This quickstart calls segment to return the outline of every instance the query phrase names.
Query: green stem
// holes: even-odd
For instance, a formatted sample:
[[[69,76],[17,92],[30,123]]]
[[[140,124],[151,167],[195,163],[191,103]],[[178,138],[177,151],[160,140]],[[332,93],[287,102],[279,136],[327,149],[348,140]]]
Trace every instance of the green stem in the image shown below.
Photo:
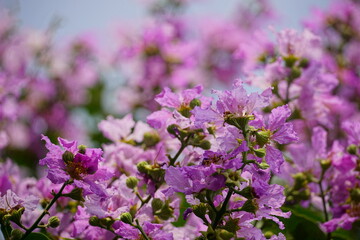
[[[139,222],[136,218],[136,224],[138,224],[133,227],[136,227],[140,231],[145,240],[151,240],[149,238],[143,230],[139,223]]]
[[[177,153],[176,153],[174,157],[169,157],[170,162],[169,165],[170,166],[174,166],[175,163],[178,158],[184,149],[186,148],[189,141],[192,136],[193,135],[190,135],[185,139],[186,140],[181,142],[181,146]]]
[[[213,203],[212,199],[210,195],[210,191],[208,190],[206,190],[206,198],[208,203],[215,213],[217,214],[218,212],[216,208]]]
[[[62,193],[64,189],[69,183],[67,180],[62,186],[59,191],[54,197],[50,203],[47,206],[42,213],[29,229],[27,230],[21,239],[22,240],[26,239],[27,236],[34,230],[38,227],[38,225],[46,214],[48,214],[48,212],[53,205],[62,195]]]
[[[220,210],[216,213],[216,216],[214,222],[213,221],[212,226],[213,230],[215,230],[217,226],[220,222],[220,221],[225,213],[226,213],[227,206],[231,197],[233,193],[233,192],[230,188],[225,199]]]
[[[324,189],[323,191],[322,183],[324,176],[324,171],[322,171],[320,179],[318,183],[320,190],[322,202],[324,215],[325,217],[325,222],[329,221],[329,217],[326,205],[325,194]],[[328,233],[327,236],[327,240],[331,240],[331,233]]]
[[[149,202],[152,197],[150,194],[145,200],[143,200],[139,208],[140,209],[147,203]]]

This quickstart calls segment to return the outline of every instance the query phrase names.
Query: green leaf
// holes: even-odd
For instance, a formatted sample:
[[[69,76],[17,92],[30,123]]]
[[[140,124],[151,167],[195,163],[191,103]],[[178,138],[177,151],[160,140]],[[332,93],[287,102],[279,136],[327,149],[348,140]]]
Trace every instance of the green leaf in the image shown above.
[[[316,223],[323,222],[324,220],[322,213],[318,211],[313,210],[308,208],[304,208],[298,205],[294,205],[296,206],[286,207],[282,207],[283,211],[291,211],[292,213],[292,214],[305,219],[311,222]]]
[[[50,238],[45,235],[41,233],[31,233],[24,239],[27,240],[51,240]]]
[[[284,218],[280,218],[283,223],[284,223],[285,227],[284,233],[287,239],[296,240],[325,240],[326,236],[319,227],[319,223],[322,221],[322,216],[317,212],[310,209],[306,209],[299,206],[293,206],[282,209],[286,211],[292,210],[292,216],[288,219]]]

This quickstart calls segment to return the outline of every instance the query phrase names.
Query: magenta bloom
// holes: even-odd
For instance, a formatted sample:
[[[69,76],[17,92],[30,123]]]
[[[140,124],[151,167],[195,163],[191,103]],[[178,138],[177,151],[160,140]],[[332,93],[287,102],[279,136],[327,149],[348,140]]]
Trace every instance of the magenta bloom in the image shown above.
[[[202,166],[188,166],[180,168],[178,167],[170,167],[166,169],[165,180],[168,185],[176,192],[182,192],[186,194],[190,194],[194,193],[199,192],[203,189],[209,189],[215,191],[225,186],[225,177],[221,175],[216,175],[216,165],[212,165],[208,167]]]
[[[46,140],[46,146],[49,151],[46,156],[46,157],[40,160],[39,165],[48,165],[48,173],[47,177],[55,184],[60,184],[72,179],[77,187],[84,189],[84,194],[94,193],[101,196],[105,196],[105,193],[99,181],[108,180],[113,174],[104,168],[99,167],[99,162],[103,161],[101,149],[91,148],[87,148],[83,151],[78,150],[78,146],[76,141],[68,141],[59,137],[58,139],[60,146],[51,143],[48,137],[43,136],[42,140]]]
[[[267,129],[263,132],[268,132],[270,140],[277,142],[281,144],[287,144],[298,141],[297,135],[293,128],[293,124],[285,121],[291,115],[291,111],[287,105],[284,105],[273,109],[269,117],[267,124],[264,123],[262,118],[258,115],[258,119],[250,123],[255,127],[261,129]],[[269,144],[266,144],[266,160],[269,165],[271,170],[276,173],[280,173],[280,167],[283,163],[284,159],[281,151],[274,147]]]

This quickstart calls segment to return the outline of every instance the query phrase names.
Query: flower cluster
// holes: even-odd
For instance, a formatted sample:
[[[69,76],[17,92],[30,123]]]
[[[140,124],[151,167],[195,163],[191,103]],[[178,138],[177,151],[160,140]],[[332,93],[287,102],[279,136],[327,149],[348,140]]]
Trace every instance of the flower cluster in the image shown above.
[[[240,8],[241,14],[233,19],[209,20],[194,25],[180,15],[191,2],[183,0],[148,1],[154,19],[137,35],[123,32],[116,54],[103,61],[91,37],[87,35],[76,39],[63,48],[51,45],[51,31],[44,33],[26,31],[17,27],[13,18],[4,11],[0,21],[0,239],[13,240],[40,239],[59,239],[224,240],[249,239],[253,240],[278,239],[355,239],[359,234],[356,226],[360,221],[360,106],[359,35],[360,5],[356,0],[336,1],[329,10],[318,11],[303,31],[288,29],[275,32],[275,41],[260,27],[274,16],[267,1],[257,0],[248,8]],[[119,94],[117,110],[130,112],[123,116],[109,115],[100,102],[107,101],[105,82],[100,80],[104,62],[114,68],[120,68],[126,78],[121,87],[113,90]],[[25,167],[19,167],[15,162],[32,167],[33,178]],[[65,139],[77,139],[90,147]],[[41,159],[34,164],[32,158]],[[80,113],[81,118],[72,118]]]

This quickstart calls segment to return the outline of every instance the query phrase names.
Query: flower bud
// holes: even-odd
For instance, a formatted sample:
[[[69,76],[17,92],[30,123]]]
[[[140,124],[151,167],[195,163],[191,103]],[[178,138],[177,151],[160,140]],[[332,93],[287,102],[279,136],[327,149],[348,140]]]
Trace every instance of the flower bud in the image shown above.
[[[232,233],[223,229],[221,231],[220,229],[220,234],[219,234],[221,239],[224,240],[230,240],[234,237],[234,233]]]
[[[14,240],[20,240],[23,236],[24,233],[19,229],[13,229],[11,232],[11,239]]]
[[[178,134],[179,126],[175,124],[172,124],[168,126],[167,129],[168,133],[172,135],[176,135],[175,136]]]
[[[301,60],[299,64],[299,67],[303,68],[307,68],[309,65],[309,60],[305,58],[301,59]]]
[[[290,56],[283,57],[284,63],[285,61],[285,66],[289,68],[292,68],[298,59],[297,57],[293,55],[288,55]]]
[[[133,219],[130,213],[126,212],[122,213],[120,216],[120,220],[125,223],[130,224],[132,224]]]
[[[114,220],[110,217],[107,217],[100,219],[100,225],[104,226],[108,229],[110,228],[115,221],[116,220]]]
[[[207,128],[208,133],[212,135],[215,134],[216,128],[215,126],[211,126]]]
[[[261,169],[265,170],[269,168],[271,166],[269,164],[265,162],[260,162],[262,163],[258,164],[258,167]]]
[[[266,231],[264,234],[264,235],[267,239],[271,238],[274,234],[272,231]]]
[[[293,68],[292,69],[289,76],[290,81],[291,81],[295,79],[300,77],[301,75],[301,70],[298,68],[295,67]]]
[[[163,201],[157,198],[155,198],[152,200],[151,207],[152,205],[153,212],[155,212],[159,210],[161,210],[164,205],[164,203],[162,202]]]
[[[347,152],[352,155],[356,155],[357,153],[357,146],[353,144],[349,145],[347,148]]]
[[[22,215],[25,210],[25,208],[23,207],[20,208],[16,210],[16,209],[11,210],[10,215],[11,213],[11,217],[9,219],[13,222],[19,225],[21,225],[21,219]]]
[[[73,153],[69,151],[65,151],[62,156],[62,160],[67,164],[71,162],[73,162],[74,158],[74,154]]]
[[[70,193],[64,194],[63,195],[63,196],[69,197],[74,200],[79,201],[85,201],[85,199],[83,197],[83,189],[81,188],[74,188]]]
[[[294,198],[294,200],[308,200],[310,198],[311,194],[310,190],[307,188],[301,191],[296,190],[292,192],[292,194]]]
[[[324,172],[331,167],[331,160],[329,159],[324,159],[320,160],[320,163],[321,167]]]
[[[201,101],[199,99],[195,98],[189,103],[191,104],[189,104],[191,109],[193,109],[197,106],[201,106]]]
[[[131,176],[127,178],[126,181],[126,186],[131,189],[135,189],[133,188],[137,187],[138,182],[139,180],[135,177]]]
[[[86,148],[88,148],[84,145],[79,145],[78,148],[78,152],[82,154],[85,154],[86,152]]]
[[[157,132],[147,132],[144,134],[143,141],[147,148],[148,147],[152,147],[156,145],[160,140],[160,138]]]
[[[211,144],[208,140],[205,140],[201,141],[198,145],[199,147],[205,150],[209,150],[211,148]]]
[[[178,112],[182,115],[187,118],[190,118],[191,114],[191,108],[189,106],[181,105],[181,106],[178,110]]]
[[[271,132],[267,130],[268,131],[260,131],[256,132],[256,143],[261,147],[265,146],[264,145],[269,143],[269,139],[270,139]]]
[[[204,203],[200,203],[200,204],[193,206],[193,213],[200,218],[204,218],[207,212],[207,205]]]
[[[266,150],[263,148],[259,148],[257,149],[253,149],[254,152],[257,157],[262,158],[266,155]]]
[[[100,219],[96,216],[91,216],[89,219],[89,224],[92,226],[100,226]]]
[[[294,183],[294,190],[298,190],[306,186],[307,184],[307,178],[305,174],[300,172],[298,173],[297,173],[293,175]]]
[[[146,161],[142,161],[137,164],[137,169],[140,173],[144,173],[147,174],[151,167],[150,166]]]
[[[230,125],[232,125],[236,127],[241,130],[245,129],[249,121],[254,119],[254,116],[252,115],[240,116],[234,116],[233,114],[229,114],[225,116],[224,121]]]
[[[155,168],[151,168],[149,172],[149,174],[154,180],[158,181],[162,180],[165,174],[165,170],[161,168],[157,167]]]
[[[360,203],[360,188],[357,187],[350,190],[350,197],[352,201],[356,203]]]
[[[57,216],[54,216],[50,217],[48,221],[48,225],[52,228],[55,228],[59,226],[60,224],[60,220]]]

